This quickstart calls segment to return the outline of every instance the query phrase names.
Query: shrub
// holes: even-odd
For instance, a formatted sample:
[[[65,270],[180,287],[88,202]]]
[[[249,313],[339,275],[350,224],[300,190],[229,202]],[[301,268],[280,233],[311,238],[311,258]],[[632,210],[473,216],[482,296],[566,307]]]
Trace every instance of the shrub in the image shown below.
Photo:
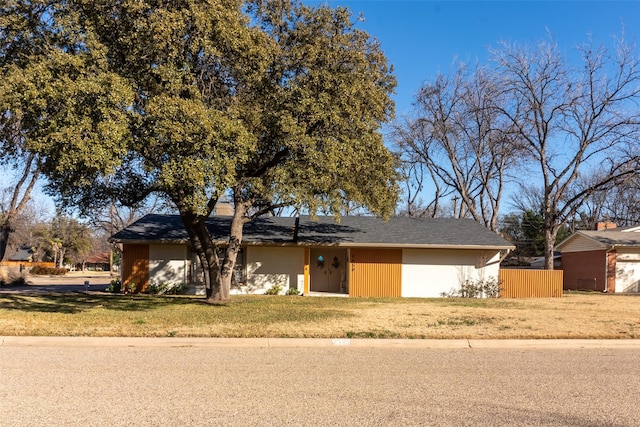
[[[174,295],[183,294],[188,290],[188,284],[184,282],[172,283],[163,282],[157,283],[152,281],[148,288],[148,294]]]
[[[27,284],[27,283],[26,279],[22,276],[17,274],[8,274],[1,277],[0,278],[0,286],[22,286]]]
[[[65,275],[68,271],[68,270],[64,268],[49,267],[37,266],[33,266],[29,271],[30,274],[35,275]]]
[[[280,294],[282,290],[282,286],[278,284],[276,284],[269,288],[265,293],[265,295],[278,295]]]
[[[21,276],[19,276],[14,278],[13,278],[9,284],[9,286],[22,286],[27,285],[27,282],[25,278]]]
[[[132,294],[137,292],[137,286],[135,282],[131,282],[125,286],[125,293],[127,293]]]
[[[291,287],[287,290],[286,295],[294,295],[298,296],[300,295],[300,291],[297,288]]]
[[[489,279],[465,280],[458,289],[453,289],[450,291],[441,293],[441,296],[446,297],[475,298],[480,298],[484,297],[491,298],[495,298],[499,297],[500,288],[500,284],[499,280],[493,277],[487,278]]]
[[[105,290],[106,292],[113,293],[120,293],[122,289],[122,284],[120,280],[111,280],[110,284],[108,286]]]

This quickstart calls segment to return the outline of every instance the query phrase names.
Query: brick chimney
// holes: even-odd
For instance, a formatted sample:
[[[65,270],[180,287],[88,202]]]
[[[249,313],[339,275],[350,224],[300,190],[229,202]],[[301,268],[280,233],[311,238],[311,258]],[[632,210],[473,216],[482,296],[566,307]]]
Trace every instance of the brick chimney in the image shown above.
[[[611,222],[607,221],[608,222],[598,222],[596,226],[596,230],[598,231],[602,231],[609,230],[617,228],[617,227],[616,223]]]

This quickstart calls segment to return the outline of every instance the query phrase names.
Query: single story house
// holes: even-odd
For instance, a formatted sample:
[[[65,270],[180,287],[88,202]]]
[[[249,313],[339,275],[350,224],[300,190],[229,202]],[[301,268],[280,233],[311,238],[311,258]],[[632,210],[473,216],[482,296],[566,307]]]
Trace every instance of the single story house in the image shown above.
[[[331,217],[301,217],[262,217],[245,224],[241,251],[238,257],[232,293],[263,293],[274,285],[280,285],[284,291],[294,287],[305,295],[320,293],[342,294],[357,297],[377,296],[400,297],[437,297],[458,287],[466,280],[498,278],[500,260],[514,247],[500,236],[472,220],[443,218],[413,218],[393,217],[386,222],[376,217],[362,216],[343,216],[338,223]],[[189,240],[179,216],[149,214],[111,237],[111,241],[123,244],[122,286],[133,282],[143,291],[151,282],[184,282],[192,284],[201,282],[198,261],[190,247]],[[223,245],[228,237],[231,217],[211,216],[206,224],[214,239]]]
[[[8,257],[8,261],[32,262],[33,262],[34,250],[32,247],[26,246],[21,246],[15,249],[17,251]]]
[[[622,228],[613,228],[608,223],[608,227],[599,230],[577,231],[555,247],[562,254],[562,268],[564,272],[564,281],[563,286],[565,290],[593,290],[613,293],[630,292],[640,292],[640,227]]]
[[[94,253],[87,256],[82,262],[78,264],[74,267],[80,270],[97,271],[109,271],[110,265],[109,252],[101,252],[99,253]]]

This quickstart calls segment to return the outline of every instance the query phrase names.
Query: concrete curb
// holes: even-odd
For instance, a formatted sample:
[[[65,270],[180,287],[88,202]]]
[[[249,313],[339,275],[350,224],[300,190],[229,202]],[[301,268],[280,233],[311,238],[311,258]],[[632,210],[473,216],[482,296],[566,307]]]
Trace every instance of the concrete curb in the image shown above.
[[[2,336],[0,340],[0,347],[166,347],[200,347],[275,348],[324,348],[339,347],[362,348],[411,348],[434,349],[640,349],[640,340],[588,340],[584,339],[568,340],[510,340],[424,339],[342,339],[282,338],[174,338],[168,337],[154,338],[120,337],[43,337],[21,336]]]

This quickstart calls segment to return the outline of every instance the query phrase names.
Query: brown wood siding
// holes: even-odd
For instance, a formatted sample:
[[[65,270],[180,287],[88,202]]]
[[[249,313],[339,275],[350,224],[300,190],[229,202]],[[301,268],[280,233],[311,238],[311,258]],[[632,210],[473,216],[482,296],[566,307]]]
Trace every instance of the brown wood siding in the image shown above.
[[[617,254],[615,251],[607,252],[607,282],[606,286],[607,288],[607,292],[611,293],[615,293],[616,285],[616,272]]]
[[[309,267],[310,261],[310,249],[305,247],[304,252],[304,268],[303,272],[304,276],[304,287],[303,291],[304,295],[308,295],[310,291],[310,265]]]
[[[563,270],[542,270],[520,269],[500,269],[499,273],[500,287],[500,297],[505,298],[539,298],[562,297],[563,289]]]
[[[591,290],[604,291],[607,285],[607,257],[605,249],[595,251],[573,252],[562,252],[562,269],[564,272],[564,283],[563,288],[566,290]]]
[[[350,249],[350,272],[349,295],[352,297],[401,297],[402,250],[398,249]]]
[[[135,283],[138,292],[145,291],[149,285],[149,245],[133,244],[123,244],[122,271],[122,283],[123,291],[126,290],[131,283]]]

